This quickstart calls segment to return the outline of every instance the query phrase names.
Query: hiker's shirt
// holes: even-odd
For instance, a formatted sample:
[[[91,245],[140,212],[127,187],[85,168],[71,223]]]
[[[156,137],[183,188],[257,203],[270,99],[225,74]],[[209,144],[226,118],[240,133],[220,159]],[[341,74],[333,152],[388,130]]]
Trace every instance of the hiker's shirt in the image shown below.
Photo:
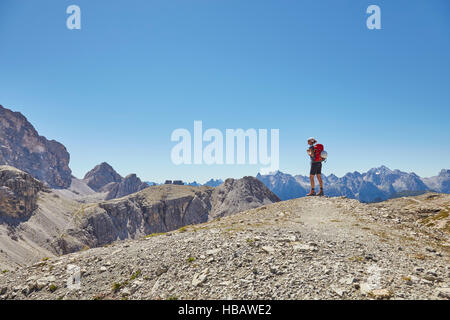
[[[314,145],[310,146],[308,150],[309,150],[310,161],[312,165],[313,162],[314,164],[314,159],[315,155],[314,150]]]

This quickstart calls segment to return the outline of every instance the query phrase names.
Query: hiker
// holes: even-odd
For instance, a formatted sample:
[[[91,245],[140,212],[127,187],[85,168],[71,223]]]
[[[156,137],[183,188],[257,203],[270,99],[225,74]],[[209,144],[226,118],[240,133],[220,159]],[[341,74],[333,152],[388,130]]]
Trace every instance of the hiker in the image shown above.
[[[311,185],[311,191],[306,196],[316,196],[315,189],[315,185],[314,176],[317,175],[320,187],[320,192],[316,195],[320,196],[324,196],[323,188],[323,183],[321,175],[322,163],[324,160],[321,155],[324,149],[323,145],[317,144],[317,140],[311,136],[308,140],[309,149],[308,147],[307,152],[311,159],[310,181]]]

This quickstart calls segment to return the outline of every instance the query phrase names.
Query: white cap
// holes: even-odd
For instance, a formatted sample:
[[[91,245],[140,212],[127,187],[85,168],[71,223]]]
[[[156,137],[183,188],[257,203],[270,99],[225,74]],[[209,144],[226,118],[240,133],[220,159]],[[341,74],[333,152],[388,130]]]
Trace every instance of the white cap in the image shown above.
[[[310,140],[318,141],[313,137],[309,137],[307,141],[312,141]]]

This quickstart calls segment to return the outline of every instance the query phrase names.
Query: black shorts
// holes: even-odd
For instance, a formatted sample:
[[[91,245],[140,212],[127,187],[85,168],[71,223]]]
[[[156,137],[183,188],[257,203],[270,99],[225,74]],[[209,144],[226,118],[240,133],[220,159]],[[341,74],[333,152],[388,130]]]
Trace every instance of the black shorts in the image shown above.
[[[322,164],[322,162],[313,162],[311,165],[310,175],[314,175],[321,174]]]

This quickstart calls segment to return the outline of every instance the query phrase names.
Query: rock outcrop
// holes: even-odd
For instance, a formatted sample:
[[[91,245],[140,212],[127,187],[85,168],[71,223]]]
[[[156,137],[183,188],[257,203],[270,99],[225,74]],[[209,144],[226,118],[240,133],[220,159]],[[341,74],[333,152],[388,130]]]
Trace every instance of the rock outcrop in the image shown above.
[[[21,113],[12,111],[3,107],[0,104],[0,165],[9,165],[31,174],[35,178],[47,184],[53,188],[68,188],[71,183],[71,171],[69,167],[70,156],[65,147],[60,143],[53,140],[49,141],[44,137],[40,136],[34,128]]]
[[[43,184],[28,174],[10,166],[0,166],[0,218],[27,219],[37,207],[38,192],[44,190]]]
[[[280,201],[281,200],[260,181],[253,177],[245,177],[241,179],[228,179],[214,190],[212,197],[212,209],[209,218],[210,220],[233,214],[237,212],[243,211]]]

